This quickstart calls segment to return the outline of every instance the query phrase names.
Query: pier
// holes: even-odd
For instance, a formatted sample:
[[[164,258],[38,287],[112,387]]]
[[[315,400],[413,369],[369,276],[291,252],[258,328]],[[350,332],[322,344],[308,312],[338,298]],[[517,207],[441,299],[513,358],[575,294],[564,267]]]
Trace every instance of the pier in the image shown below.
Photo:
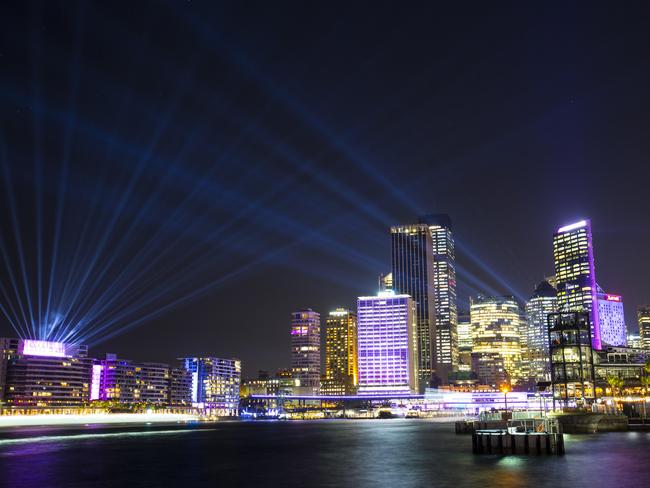
[[[562,433],[541,432],[514,432],[506,430],[497,429],[495,430],[478,430],[472,434],[472,451],[474,454],[523,455],[556,455],[561,456],[565,454],[564,439]]]

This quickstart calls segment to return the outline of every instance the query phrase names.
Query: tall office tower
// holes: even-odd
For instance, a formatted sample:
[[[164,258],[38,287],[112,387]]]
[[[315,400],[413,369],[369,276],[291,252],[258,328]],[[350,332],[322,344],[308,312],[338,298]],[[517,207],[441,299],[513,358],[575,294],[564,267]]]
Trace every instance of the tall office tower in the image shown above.
[[[549,381],[550,377],[549,347],[548,340],[548,315],[557,313],[557,291],[548,281],[545,280],[538,284],[525,306],[526,321],[522,335],[526,336],[527,350],[524,358],[528,363],[530,376],[537,381]]]
[[[433,247],[431,233],[427,224],[414,224],[403,226],[396,226],[391,228],[392,251],[392,266],[393,288],[396,294],[410,295],[416,305],[418,349],[418,371],[420,388],[424,389],[430,382],[436,366],[435,339],[435,303],[434,280]]]
[[[491,372],[478,377],[484,383],[498,386],[498,383],[508,380],[514,384],[524,378],[521,369],[521,356],[520,331],[522,320],[522,314],[519,306],[513,297],[487,297],[479,296],[470,300],[470,314],[472,326],[473,348],[473,362],[485,363],[491,366],[485,370]]]
[[[199,405],[219,416],[234,416],[238,414],[239,398],[239,393],[241,382],[241,361],[237,359],[225,359],[213,357],[188,357],[180,359],[181,368],[192,373],[192,402]]]
[[[618,347],[627,347],[627,330],[625,322],[622,296],[609,294],[603,292],[599,289],[597,295],[598,315],[600,323],[601,340],[603,347],[609,346]]]
[[[357,355],[358,351],[357,342],[357,314],[342,308],[338,308],[334,311],[330,312],[326,320],[325,331],[325,374],[321,384],[321,394],[337,395],[354,394],[358,383]]]
[[[597,289],[595,273],[591,225],[590,220],[585,220],[559,228],[553,238],[555,271],[557,283],[558,311],[562,312],[589,311],[592,333],[592,344],[595,349],[599,350],[603,348],[597,302]]]
[[[318,392],[320,385],[321,366],[320,349],[320,314],[310,309],[305,309],[292,314],[291,333],[292,371],[294,378],[299,380],[302,387],[314,393]]]
[[[407,295],[396,295],[392,292],[381,292],[376,296],[358,297],[358,351],[359,395],[374,394],[411,393],[418,391],[418,358],[417,349],[418,345],[416,307],[411,297]]]
[[[650,305],[642,305],[638,307],[637,315],[638,319],[639,335],[639,339],[640,347],[646,349],[650,349]]]
[[[458,322],[457,326],[459,358],[458,365],[458,371],[470,372],[471,370],[472,336],[471,322],[469,312],[458,313]]]
[[[387,273],[385,274],[381,274],[378,281],[379,287],[379,291],[388,291],[393,290],[393,280],[392,273]]]
[[[436,327],[436,334],[435,345],[437,368],[446,370],[447,373],[458,366],[459,358],[459,351],[457,331],[458,316],[457,307],[456,282],[455,249],[451,220],[447,214],[432,214],[419,217],[419,223],[428,225],[431,234],[433,247],[434,291],[434,319]]]

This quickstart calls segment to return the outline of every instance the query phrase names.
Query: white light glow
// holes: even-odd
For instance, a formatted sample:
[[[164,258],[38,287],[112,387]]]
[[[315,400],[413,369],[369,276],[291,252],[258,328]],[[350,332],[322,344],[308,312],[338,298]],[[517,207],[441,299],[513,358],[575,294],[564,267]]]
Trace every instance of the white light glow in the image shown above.
[[[578,222],[562,227],[558,229],[558,232],[566,232],[580,228],[584,227],[588,224],[586,220],[583,220]]]
[[[22,354],[28,355],[50,357],[66,357],[65,343],[25,339],[23,342]]]

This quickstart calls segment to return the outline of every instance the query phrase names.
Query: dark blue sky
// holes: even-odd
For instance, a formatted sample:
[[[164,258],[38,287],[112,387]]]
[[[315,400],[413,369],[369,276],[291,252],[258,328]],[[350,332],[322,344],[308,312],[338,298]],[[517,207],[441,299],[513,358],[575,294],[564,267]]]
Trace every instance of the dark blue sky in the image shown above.
[[[648,165],[650,122],[648,6],[577,4],[490,4],[453,10],[427,3],[192,2],[164,2],[58,3],[8,2],[2,7],[0,97],[2,120],[2,303],[14,322],[55,325],[95,343],[97,355],[106,351],[141,360],[168,360],[187,354],[210,354],[241,357],[248,373],[289,365],[288,328],[290,311],[309,306],[323,313],[337,306],[354,306],[357,295],[375,292],[377,275],[389,269],[389,225],[414,221],[419,213],[449,213],[458,241],[460,308],[477,291],[528,296],[541,278],[552,273],[551,238],[556,227],[589,216],[593,223],[598,281],[608,292],[624,294],[628,324],[635,325],[635,306],[650,300]],[[8,319],[1,317],[0,334],[14,335]]]

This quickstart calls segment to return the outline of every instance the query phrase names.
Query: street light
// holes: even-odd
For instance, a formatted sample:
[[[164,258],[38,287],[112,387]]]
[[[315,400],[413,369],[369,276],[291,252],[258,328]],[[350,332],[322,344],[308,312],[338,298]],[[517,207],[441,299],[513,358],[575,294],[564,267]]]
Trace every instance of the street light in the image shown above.
[[[507,395],[510,390],[508,387],[509,386],[503,386],[502,385],[501,390],[504,394],[505,409],[507,414],[508,409],[507,404]]]

